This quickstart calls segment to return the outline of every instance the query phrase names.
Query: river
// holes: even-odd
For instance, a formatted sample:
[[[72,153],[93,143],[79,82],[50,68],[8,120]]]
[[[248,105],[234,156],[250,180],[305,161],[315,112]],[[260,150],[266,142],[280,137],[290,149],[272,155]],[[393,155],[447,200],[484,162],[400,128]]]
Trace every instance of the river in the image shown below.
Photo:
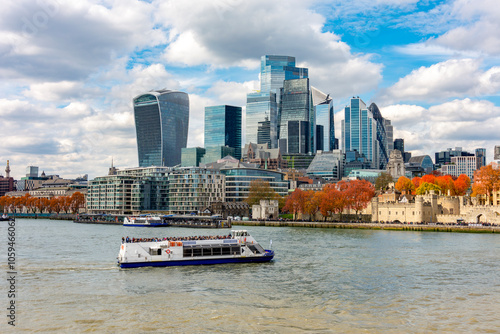
[[[244,227],[267,249],[272,239],[272,248],[277,254],[271,263],[124,269],[117,267],[116,260],[122,236],[138,237],[181,236],[229,233],[225,230],[176,228],[150,228],[78,224],[68,221],[18,219],[15,224],[16,242],[16,332],[53,332],[68,333],[85,332],[114,333],[305,333],[498,333],[500,329],[500,236],[496,234],[482,234],[274,227]],[[2,221],[0,232],[0,255],[2,272],[7,276],[7,223]],[[3,298],[0,332],[15,331],[7,324],[8,282],[4,280],[0,287]]]

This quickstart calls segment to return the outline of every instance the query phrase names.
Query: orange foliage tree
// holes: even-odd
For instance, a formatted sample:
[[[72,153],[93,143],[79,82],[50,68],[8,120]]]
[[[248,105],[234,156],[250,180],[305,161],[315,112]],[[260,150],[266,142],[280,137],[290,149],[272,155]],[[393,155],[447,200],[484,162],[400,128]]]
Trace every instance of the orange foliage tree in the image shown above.
[[[456,195],[461,196],[465,195],[471,184],[471,180],[470,179],[467,175],[463,174],[461,174],[454,182],[454,186],[456,194]]]
[[[452,176],[448,175],[443,175],[441,176],[437,176],[435,180],[435,183],[440,189],[441,187],[442,195],[455,195],[456,193],[454,183]]]
[[[474,182],[472,186],[472,196],[485,195],[487,200],[487,204],[492,204],[492,196],[493,192],[500,190],[500,169],[496,169],[491,165],[484,166],[474,172]]]
[[[294,218],[295,218],[298,213],[304,213],[305,209],[305,192],[298,188],[296,188],[286,199],[285,204],[282,210],[286,212],[289,212],[293,214]]]
[[[347,196],[349,199],[348,208],[355,210],[357,215],[362,209],[366,208],[368,204],[375,194],[375,190],[373,185],[369,181],[365,180],[353,180],[348,183],[349,185],[347,192]]]
[[[413,193],[413,192],[415,189],[415,187],[411,180],[404,176],[401,176],[398,180],[395,185],[395,189],[402,192],[402,191],[406,191],[408,193]]]

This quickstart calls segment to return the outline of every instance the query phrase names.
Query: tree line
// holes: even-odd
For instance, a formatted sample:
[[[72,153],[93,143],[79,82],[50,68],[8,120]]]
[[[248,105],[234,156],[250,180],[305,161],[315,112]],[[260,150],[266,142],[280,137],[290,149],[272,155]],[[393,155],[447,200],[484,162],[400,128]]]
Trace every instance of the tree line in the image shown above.
[[[14,213],[26,211],[28,213],[56,213],[58,214],[62,212],[67,213],[78,213],[80,209],[85,207],[85,197],[83,193],[79,192],[75,192],[70,196],[63,196],[53,197],[49,199],[47,198],[41,198],[35,197],[27,193],[21,197],[5,196],[0,197],[0,206],[4,207],[4,212],[12,212]]]

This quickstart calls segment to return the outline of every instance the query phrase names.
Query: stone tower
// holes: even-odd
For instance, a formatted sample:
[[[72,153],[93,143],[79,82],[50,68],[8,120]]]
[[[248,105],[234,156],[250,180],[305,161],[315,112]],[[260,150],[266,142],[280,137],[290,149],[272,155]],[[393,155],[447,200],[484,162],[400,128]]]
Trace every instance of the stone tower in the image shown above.
[[[399,179],[399,177],[404,176],[405,176],[405,168],[404,159],[401,152],[398,150],[394,150],[390,153],[390,157],[386,167],[387,173],[391,175],[394,179]]]
[[[7,160],[7,165],[5,170],[6,174],[6,178],[9,178],[10,176],[10,172],[11,170],[9,164],[9,160]]]

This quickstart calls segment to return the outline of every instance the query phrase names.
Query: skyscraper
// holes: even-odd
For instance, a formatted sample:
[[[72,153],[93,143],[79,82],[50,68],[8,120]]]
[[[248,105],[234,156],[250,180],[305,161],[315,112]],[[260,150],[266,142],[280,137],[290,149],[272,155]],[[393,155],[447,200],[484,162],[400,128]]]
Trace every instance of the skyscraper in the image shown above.
[[[241,132],[242,108],[240,107],[225,105],[221,105],[219,106],[215,106],[205,107],[205,148],[227,146],[235,149],[235,158],[240,159],[241,157]]]
[[[322,92],[314,87],[311,87],[312,96],[313,104],[315,109],[316,117],[316,125],[323,125],[323,142],[321,150],[330,151],[337,149],[336,144],[335,137],[334,118],[334,114],[333,101],[330,96]],[[319,150],[320,145],[317,145]]]
[[[282,142],[286,147],[280,147],[282,152],[299,153],[306,153],[315,152],[315,144],[314,140],[315,136],[316,127],[314,108],[312,102],[312,97],[308,78],[300,79],[285,80],[281,96],[280,107],[281,111],[279,137],[280,141],[280,146]],[[287,122],[296,121],[308,122],[307,141],[306,152],[298,152],[290,151],[289,132],[288,134],[289,127]],[[301,138],[307,134],[301,131]],[[305,144],[301,142],[297,147],[301,147]],[[305,125],[301,122],[300,129]]]
[[[270,148],[277,148],[279,135],[279,117],[280,111],[278,107],[280,100],[280,91],[283,86],[284,80],[304,78],[308,77],[308,68],[299,68],[295,66],[295,57],[274,55],[266,55],[261,57],[261,81],[260,92],[247,94],[246,117],[246,142],[256,143],[257,139],[258,123],[264,121],[268,116],[270,123],[270,129],[271,143]]]
[[[266,117],[264,121],[258,122],[257,140],[257,144],[267,144],[267,148],[271,148],[271,128],[269,119]]]
[[[377,156],[376,133],[376,129],[377,125],[372,113],[366,108],[366,104],[358,97],[357,98],[353,97],[349,106],[345,106],[345,117],[342,123],[342,152],[356,151],[363,155],[372,162],[372,168],[374,168],[378,165],[376,161]]]
[[[247,95],[246,116],[246,143],[257,143],[258,139],[258,133],[259,123],[268,118],[270,123],[270,148],[277,148],[278,144],[277,143],[278,113],[276,99],[276,94],[272,92],[262,92],[258,93],[251,93]]]
[[[137,138],[139,167],[158,166],[174,166],[181,163],[181,149],[186,147],[189,121],[189,95],[183,92],[167,90],[162,90],[152,91],[139,95],[133,99],[134,113]]]

